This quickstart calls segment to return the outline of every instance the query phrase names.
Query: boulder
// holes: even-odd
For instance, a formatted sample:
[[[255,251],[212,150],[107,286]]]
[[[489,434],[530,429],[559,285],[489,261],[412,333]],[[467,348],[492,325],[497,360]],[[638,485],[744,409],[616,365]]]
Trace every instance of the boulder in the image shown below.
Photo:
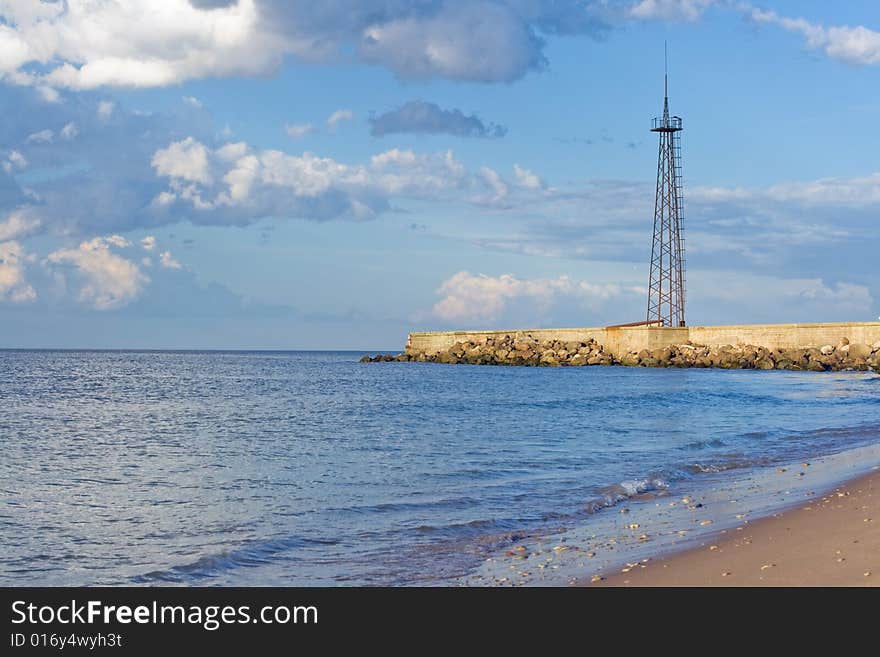
[[[827,356],[828,355],[832,354],[834,351],[834,347],[831,345],[823,345],[820,349],[820,353]]]
[[[848,355],[850,359],[859,359],[866,358],[872,354],[872,347],[863,343],[854,343],[849,345]]]

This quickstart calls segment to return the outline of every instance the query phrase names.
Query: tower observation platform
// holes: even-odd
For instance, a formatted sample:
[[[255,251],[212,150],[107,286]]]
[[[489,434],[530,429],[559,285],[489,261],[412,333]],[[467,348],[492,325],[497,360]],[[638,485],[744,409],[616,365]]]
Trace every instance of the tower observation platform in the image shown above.
[[[674,116],[653,117],[651,131],[654,132],[677,132],[682,130],[682,117]]]

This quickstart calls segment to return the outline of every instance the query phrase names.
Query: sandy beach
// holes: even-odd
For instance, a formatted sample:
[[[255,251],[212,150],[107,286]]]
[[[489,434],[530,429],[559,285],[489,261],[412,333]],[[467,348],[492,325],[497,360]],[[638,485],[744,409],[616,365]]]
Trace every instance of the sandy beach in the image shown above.
[[[872,472],[783,512],[740,525],[708,537],[698,547],[624,567],[618,572],[586,585],[600,586],[880,586],[880,472]]]

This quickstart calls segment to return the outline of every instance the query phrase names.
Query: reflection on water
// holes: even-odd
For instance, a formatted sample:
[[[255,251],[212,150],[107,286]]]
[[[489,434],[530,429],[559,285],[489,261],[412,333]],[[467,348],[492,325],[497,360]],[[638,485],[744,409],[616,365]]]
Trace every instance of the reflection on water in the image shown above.
[[[504,368],[415,364],[359,364],[355,353],[43,352],[0,351],[0,487],[2,491],[0,583],[31,585],[157,583],[212,584],[398,584],[446,581],[470,570],[486,553],[522,536],[560,530],[607,506],[716,473],[842,450],[875,441],[880,421],[880,377],[868,374],[602,368]]]

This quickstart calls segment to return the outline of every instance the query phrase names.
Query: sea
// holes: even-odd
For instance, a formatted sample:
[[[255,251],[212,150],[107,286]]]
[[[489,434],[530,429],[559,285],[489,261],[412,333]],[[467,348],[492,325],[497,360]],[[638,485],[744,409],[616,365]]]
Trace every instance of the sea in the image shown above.
[[[685,514],[722,514],[732,525],[737,505],[766,511],[877,466],[880,437],[880,376],[875,374],[606,367],[548,368],[357,362],[364,352],[35,351],[5,350],[0,359],[0,585],[437,586],[528,583],[567,584],[596,567],[585,559],[572,560],[560,572],[544,565],[540,579],[519,574],[515,560],[543,545],[545,565],[563,550],[607,546],[603,568],[659,550],[659,534],[695,539],[724,525],[723,518],[697,522]],[[647,536],[640,528],[627,541],[619,538],[636,515],[649,528],[652,509],[667,513],[672,506],[683,514]],[[818,479],[809,465],[837,460],[847,468],[826,467]],[[712,491],[737,490],[720,502]]]

